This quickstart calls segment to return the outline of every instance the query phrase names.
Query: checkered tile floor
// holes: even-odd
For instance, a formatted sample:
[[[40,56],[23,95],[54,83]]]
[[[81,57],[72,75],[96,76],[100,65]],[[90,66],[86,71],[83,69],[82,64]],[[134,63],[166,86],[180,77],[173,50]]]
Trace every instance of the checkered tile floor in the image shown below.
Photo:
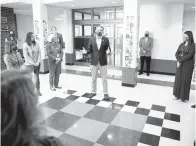
[[[63,141],[64,145],[69,146],[162,146],[161,142],[166,141],[172,144],[180,142],[180,132],[174,128],[169,129],[167,125],[175,125],[180,123],[180,115],[169,113],[166,112],[166,107],[159,105],[151,105],[130,100],[122,102],[112,96],[108,101],[103,99],[103,97],[95,96],[92,99],[88,98],[89,93],[82,94],[76,91],[71,90],[67,90],[64,97],[55,97],[44,103],[37,106],[42,112],[38,119],[38,121],[41,125],[45,126],[49,135],[53,135],[59,137]]]

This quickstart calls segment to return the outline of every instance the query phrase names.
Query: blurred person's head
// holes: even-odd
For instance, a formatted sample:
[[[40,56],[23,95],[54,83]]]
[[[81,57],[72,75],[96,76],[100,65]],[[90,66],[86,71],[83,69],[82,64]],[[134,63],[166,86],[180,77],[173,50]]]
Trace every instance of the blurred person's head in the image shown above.
[[[48,37],[48,42],[52,43],[56,43],[58,40],[57,41],[57,36],[54,34],[50,34]]]
[[[101,37],[103,34],[104,28],[101,26],[97,26],[95,32],[97,36]]]
[[[144,35],[145,37],[149,37],[149,31],[146,31]]]
[[[54,25],[51,29],[52,33],[53,34],[57,35],[57,29]]]
[[[32,32],[28,32],[26,36],[26,42],[29,46],[34,45],[36,44],[35,37],[34,33]]]
[[[17,70],[18,69],[14,70],[8,70],[2,71],[1,76],[1,131],[1,139],[2,145],[9,146],[23,146],[25,145],[30,146],[33,141],[33,127],[37,112],[36,107],[36,105],[38,101],[38,97],[36,96],[34,83],[33,83],[30,75],[31,75],[28,70],[21,70],[23,69]]]
[[[15,42],[13,41],[7,40],[9,41],[5,42],[5,50],[4,54],[9,54],[16,51],[17,50],[17,46]]]
[[[184,43],[188,42],[187,43],[189,44],[193,44],[194,42],[193,33],[190,31],[186,31],[185,33],[184,31],[183,38]]]

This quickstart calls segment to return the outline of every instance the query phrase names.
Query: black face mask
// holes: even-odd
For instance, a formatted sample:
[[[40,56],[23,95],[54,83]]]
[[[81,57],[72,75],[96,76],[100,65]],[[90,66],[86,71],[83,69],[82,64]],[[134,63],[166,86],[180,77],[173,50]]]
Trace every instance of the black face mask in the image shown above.
[[[145,34],[145,37],[148,37],[149,35],[150,34]]]
[[[102,36],[102,33],[100,32],[97,33],[98,36]]]

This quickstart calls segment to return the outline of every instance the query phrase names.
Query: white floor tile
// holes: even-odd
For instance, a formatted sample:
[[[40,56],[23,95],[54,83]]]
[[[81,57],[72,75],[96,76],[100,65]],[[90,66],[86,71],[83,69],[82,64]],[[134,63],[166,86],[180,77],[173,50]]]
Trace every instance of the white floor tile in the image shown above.
[[[163,124],[162,127],[176,130],[180,130],[181,128],[181,126],[184,126],[180,123],[182,122],[178,122],[167,120],[163,120]]]
[[[165,112],[162,112],[151,110],[149,114],[149,116],[159,118],[164,119]]]
[[[124,105],[124,107],[120,110],[123,111],[131,113],[134,113],[136,111],[136,107],[128,106]]]
[[[100,101],[97,105],[98,106],[107,108],[110,107],[111,103],[111,102]]]
[[[138,143],[137,146],[151,146],[146,144],[140,143]]]
[[[153,134],[151,135],[161,136],[162,127],[151,125],[149,124],[145,124],[143,131],[144,133]]]
[[[75,101],[79,102],[84,103],[88,101],[89,99],[90,98],[80,97]]]

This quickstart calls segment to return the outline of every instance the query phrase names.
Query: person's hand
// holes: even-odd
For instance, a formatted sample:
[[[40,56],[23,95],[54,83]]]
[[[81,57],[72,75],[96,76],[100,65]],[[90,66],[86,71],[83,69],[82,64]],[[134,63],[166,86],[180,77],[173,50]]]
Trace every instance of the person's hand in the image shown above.
[[[60,62],[58,61],[62,60],[60,58],[56,58],[56,61]]]
[[[34,66],[39,66],[39,62],[38,62],[34,64],[36,65]]]
[[[144,51],[143,49],[143,53],[146,53],[145,49]]]
[[[107,49],[106,54],[109,55],[111,54],[109,53],[111,53],[109,49]]]
[[[82,53],[85,54],[87,54],[87,52],[85,48],[83,47]]]

